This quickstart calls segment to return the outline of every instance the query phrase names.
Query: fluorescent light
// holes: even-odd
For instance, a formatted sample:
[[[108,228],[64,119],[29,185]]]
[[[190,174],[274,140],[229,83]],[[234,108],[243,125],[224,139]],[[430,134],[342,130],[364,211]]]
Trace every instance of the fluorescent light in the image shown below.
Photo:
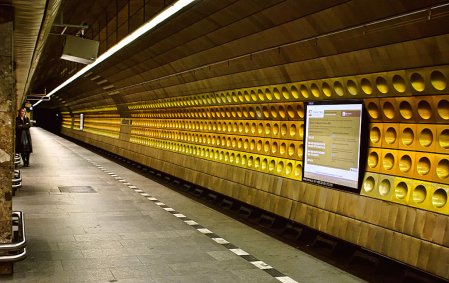
[[[99,57],[97,59],[94,63],[88,65],[79,71],[63,83],[46,95],[48,97],[54,94],[64,87],[66,86],[76,79],[81,76],[94,67],[118,51],[133,41],[165,20],[195,0],[179,0],[168,8],[163,11],[155,17],[145,24],[123,39]],[[42,100],[40,100],[33,105],[34,106],[38,105]]]

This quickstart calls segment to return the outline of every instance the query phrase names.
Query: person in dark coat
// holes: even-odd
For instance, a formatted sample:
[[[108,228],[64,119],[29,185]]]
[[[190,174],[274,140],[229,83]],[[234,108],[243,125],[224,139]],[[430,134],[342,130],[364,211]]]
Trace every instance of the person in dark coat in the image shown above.
[[[27,109],[23,108],[19,110],[19,115],[16,119],[16,153],[21,153],[23,161],[24,167],[29,167],[29,163],[30,153],[32,153],[32,143],[30,131],[31,123],[29,119],[26,115],[26,110]]]

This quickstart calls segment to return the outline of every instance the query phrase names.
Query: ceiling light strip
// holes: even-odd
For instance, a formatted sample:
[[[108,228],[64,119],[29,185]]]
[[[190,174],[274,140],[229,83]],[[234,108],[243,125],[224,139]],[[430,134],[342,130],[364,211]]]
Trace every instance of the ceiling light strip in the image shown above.
[[[94,63],[88,65],[82,69],[73,76],[46,95],[48,97],[54,94],[97,65],[133,41],[145,33],[164,21],[171,16],[195,0],[180,0],[175,3],[163,11],[155,17],[119,42],[99,57],[97,59]],[[38,105],[42,100],[40,100],[33,105],[34,106]]]

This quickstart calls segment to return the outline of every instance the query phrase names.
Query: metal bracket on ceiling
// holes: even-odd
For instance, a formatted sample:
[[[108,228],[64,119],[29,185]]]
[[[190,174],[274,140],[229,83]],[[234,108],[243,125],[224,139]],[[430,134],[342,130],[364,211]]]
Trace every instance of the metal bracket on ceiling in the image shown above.
[[[46,88],[44,88],[44,94],[31,94],[31,89],[29,94],[26,96],[26,100],[30,101],[35,100],[49,101],[50,99],[50,97],[45,96],[47,95]]]
[[[53,23],[53,26],[60,27],[64,27],[64,28],[60,35],[62,35],[66,32],[67,28],[76,28],[80,29],[80,34],[83,38],[84,34],[84,30],[89,28],[88,24],[83,23],[82,25],[78,25],[66,24],[63,23],[63,14],[61,11],[61,16],[60,23]]]
[[[50,101],[50,97],[39,95],[27,95],[26,99],[29,101],[39,100],[44,101]]]

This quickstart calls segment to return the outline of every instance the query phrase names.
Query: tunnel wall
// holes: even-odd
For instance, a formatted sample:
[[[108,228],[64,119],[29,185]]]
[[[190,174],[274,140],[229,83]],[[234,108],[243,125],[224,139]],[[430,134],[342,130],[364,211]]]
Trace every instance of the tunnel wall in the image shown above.
[[[449,191],[449,136],[447,124],[449,117],[449,66],[436,66],[332,78],[218,91],[200,94],[126,103],[127,118],[119,110],[126,105],[112,105],[62,113],[62,130],[63,134],[259,208],[444,278],[449,279],[449,235],[447,195]],[[302,182],[304,101],[351,99],[363,99],[370,120],[366,170],[360,195]],[[84,128],[80,131],[80,114],[84,114]]]

